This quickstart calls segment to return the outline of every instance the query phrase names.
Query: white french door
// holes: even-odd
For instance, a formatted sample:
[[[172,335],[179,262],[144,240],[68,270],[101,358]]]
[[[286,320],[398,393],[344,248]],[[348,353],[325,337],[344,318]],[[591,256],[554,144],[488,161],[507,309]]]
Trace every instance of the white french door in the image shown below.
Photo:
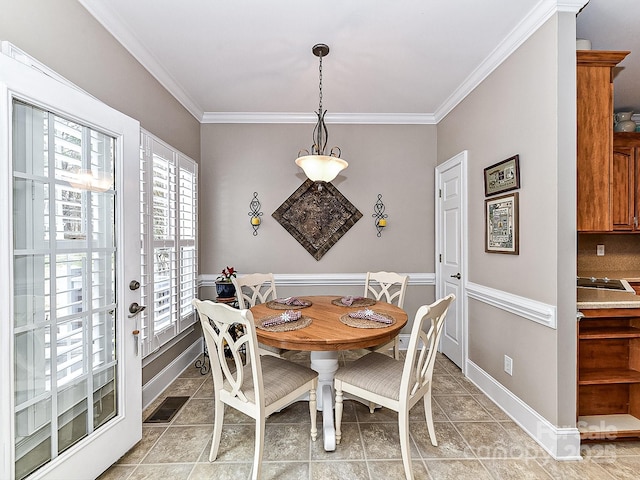
[[[84,479],[97,477],[141,438],[141,364],[138,346],[138,317],[128,307],[140,301],[140,293],[131,282],[140,276],[140,226],[138,210],[124,207],[139,202],[139,123],[74,88],[0,53],[0,220],[4,231],[0,236],[0,302],[5,313],[0,326],[0,425],[1,447],[0,478],[45,478]]]

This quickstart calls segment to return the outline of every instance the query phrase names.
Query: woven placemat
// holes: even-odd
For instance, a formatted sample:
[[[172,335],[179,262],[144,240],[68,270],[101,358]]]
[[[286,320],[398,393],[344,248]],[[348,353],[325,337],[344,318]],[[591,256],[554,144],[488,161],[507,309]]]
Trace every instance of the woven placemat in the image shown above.
[[[383,328],[391,326],[395,324],[396,320],[392,316],[379,312],[375,312],[375,313],[393,321],[388,324],[372,320],[363,319],[350,317],[349,314],[345,314],[340,317],[340,321],[344,324],[351,327],[358,328]]]
[[[291,331],[300,329],[304,328],[308,326],[312,323],[312,318],[305,316],[301,316],[298,320],[291,322],[275,325],[268,327],[263,327],[262,324],[264,321],[271,320],[281,315],[274,315],[267,317],[263,318],[256,322],[256,327],[262,330],[272,332],[280,332]]]
[[[294,310],[306,308],[312,305],[312,302],[308,300],[301,300],[299,301],[304,302],[304,305],[289,305],[277,302],[273,300],[266,302],[266,306],[271,309],[280,310]]]
[[[330,302],[334,305],[350,308],[357,308],[371,306],[376,304],[376,300],[368,298],[364,298],[356,300],[355,299],[351,305],[346,305],[341,301],[343,297],[338,298],[334,299]]]

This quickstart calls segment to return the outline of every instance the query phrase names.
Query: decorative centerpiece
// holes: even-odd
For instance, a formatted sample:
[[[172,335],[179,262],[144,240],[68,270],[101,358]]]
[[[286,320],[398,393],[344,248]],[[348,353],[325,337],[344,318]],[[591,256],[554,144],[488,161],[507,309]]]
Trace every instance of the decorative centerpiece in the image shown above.
[[[234,267],[227,266],[216,279],[216,288],[217,296],[222,299],[226,299],[235,297],[235,287],[231,280],[232,277],[236,277],[237,272]]]

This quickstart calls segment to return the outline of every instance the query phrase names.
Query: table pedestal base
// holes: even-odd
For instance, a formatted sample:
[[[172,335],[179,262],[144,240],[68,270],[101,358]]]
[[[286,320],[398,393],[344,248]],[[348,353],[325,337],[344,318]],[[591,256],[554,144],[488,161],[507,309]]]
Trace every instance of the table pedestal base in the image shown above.
[[[338,351],[312,351],[310,355],[311,361],[311,368],[318,372],[317,409],[323,412],[323,431],[324,447],[325,451],[334,451],[336,446],[335,431],[335,425],[333,411],[334,400],[333,389],[334,375],[338,368]]]
[[[335,451],[336,445],[336,436],[333,411],[333,408],[325,408],[323,411],[323,433],[324,447],[325,451]],[[331,404],[333,400],[333,389],[328,385],[324,385],[322,388],[322,396],[325,406]]]

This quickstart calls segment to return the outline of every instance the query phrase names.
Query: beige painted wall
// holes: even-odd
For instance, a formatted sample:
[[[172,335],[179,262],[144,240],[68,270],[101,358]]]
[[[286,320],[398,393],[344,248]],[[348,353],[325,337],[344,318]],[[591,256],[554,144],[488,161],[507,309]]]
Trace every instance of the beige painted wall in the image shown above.
[[[216,274],[227,265],[234,266],[241,273],[261,272],[284,273],[363,273],[367,271],[388,270],[403,272],[434,272],[434,173],[436,149],[436,127],[432,125],[411,126],[403,125],[329,125],[329,146],[339,145],[350,166],[332,183],[364,216],[317,262],[271,215],[303,182],[305,177],[294,161],[299,149],[310,147],[313,125],[223,125],[211,124],[202,126],[202,159],[199,171],[200,179],[199,204],[200,274]],[[409,287],[406,308],[412,316],[418,306],[433,300],[433,287]],[[264,214],[258,235],[253,237],[248,214],[253,191],[258,192]],[[388,228],[377,238],[372,216],[378,193],[382,195],[388,216]],[[337,293],[349,291],[342,288]]]
[[[575,70],[559,65],[558,49],[569,44],[564,29],[572,30],[569,22],[556,16],[551,19],[498,68],[438,125],[438,164],[463,150],[468,150],[469,205],[468,209],[469,281],[552,305],[557,305],[563,329],[568,321],[575,327],[575,284],[566,285],[566,270],[572,266],[575,276],[575,239],[572,249],[566,250],[575,236],[575,193],[570,197],[575,178],[575,133],[570,134],[567,124],[574,130],[575,100]],[[469,358],[480,367],[552,423],[575,424],[575,396],[572,409],[559,408],[559,403],[571,403],[571,392],[575,393],[575,343],[567,355],[567,362],[573,362],[573,373],[562,380],[568,387],[559,402],[558,351],[563,348],[558,331],[473,300],[469,303]],[[483,168],[519,153],[521,170],[520,207],[520,254],[516,256],[484,253],[484,201]],[[566,305],[572,302],[558,297],[566,292],[573,294],[573,318],[566,318]],[[504,354],[513,358],[513,377],[503,372]],[[558,204],[566,181],[569,186],[569,206]],[[560,254],[564,255],[562,267],[558,267]],[[575,50],[574,34],[569,45]],[[558,167],[561,162],[569,162],[569,166]],[[566,111],[569,118],[558,117]],[[563,371],[571,370],[571,363]]]
[[[76,0],[0,0],[0,40],[7,40],[69,80],[110,106],[123,113],[140,121],[142,127],[197,161],[200,157],[200,135],[199,122],[140,65]]]

